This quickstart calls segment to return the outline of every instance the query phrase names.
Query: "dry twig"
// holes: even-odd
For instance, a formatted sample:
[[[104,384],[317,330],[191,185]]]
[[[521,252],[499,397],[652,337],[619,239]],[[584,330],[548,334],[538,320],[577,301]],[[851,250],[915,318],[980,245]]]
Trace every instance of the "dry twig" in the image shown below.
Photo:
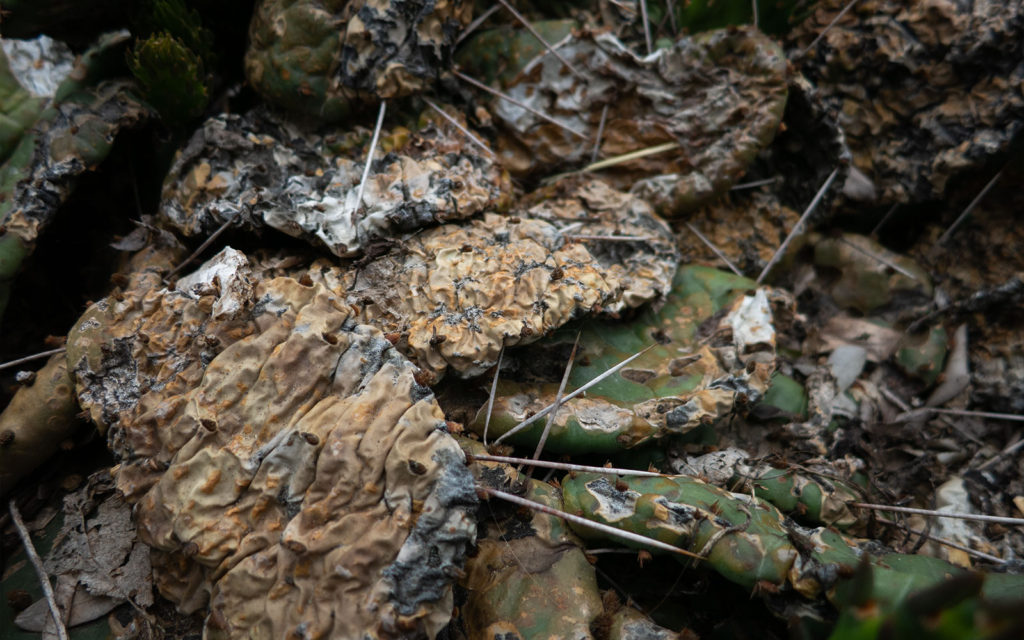
[[[625,359],[563,398],[563,403],[576,397],[613,374],[655,346],[652,344],[633,355]],[[495,442],[499,443],[505,439],[524,429],[529,425],[552,412],[554,405],[552,404],[526,419],[499,437]]]
[[[62,614],[57,605],[55,595],[47,573],[39,556],[34,547],[28,530],[23,521],[14,499],[10,499],[9,504],[9,509],[13,523],[23,544],[27,556],[37,574],[55,626],[57,635],[60,640],[68,640],[68,635],[63,621]]]
[[[816,208],[832,183],[838,174],[839,168],[837,167],[828,177],[801,216],[797,223],[769,261],[755,282],[760,285],[771,269],[785,254],[785,250],[795,237],[799,234],[807,220]]]
[[[498,462],[509,464],[521,464],[525,463],[534,466],[570,472],[582,472],[599,473],[622,476],[657,477],[672,477],[667,475],[654,472],[610,467],[601,467],[543,460],[536,460],[507,456],[501,456],[485,454],[467,454],[467,461],[476,460]]]
[[[850,502],[849,506],[858,508],[905,513],[945,518],[989,522],[1019,526],[1024,525],[1024,518],[1016,518],[978,514],[951,512],[944,512],[935,510],[856,502]]]
[[[733,273],[743,278],[743,273],[706,237],[690,223],[686,221],[685,226],[693,233],[720,259],[724,262]]]
[[[495,154],[487,145],[434,102],[427,98],[423,97],[424,102],[462,133],[472,142],[476,145],[491,158],[496,158]]]
[[[577,69],[565,58],[558,52],[556,48],[545,39],[520,12],[515,9],[507,0],[498,0],[498,2],[511,12],[514,16],[542,45],[546,50],[557,58],[561,62],[577,77],[583,79],[583,77]]]
[[[837,22],[856,4],[857,0],[850,0],[850,1],[808,46],[796,54],[793,59],[797,60],[801,58],[818,43]]]
[[[553,124],[574,135],[587,140],[588,136],[549,116],[502,92],[492,88],[481,82],[453,68],[452,73],[465,82],[475,87],[520,107]]]
[[[488,400],[487,409],[483,434],[483,443],[486,447],[489,428],[489,424],[492,416],[494,401],[496,394],[496,390],[500,374],[500,370],[503,358],[504,350],[504,343],[499,352],[499,357],[495,369],[495,374],[492,383]]]
[[[36,360],[44,358],[66,351],[66,346],[57,348],[37,353],[3,363],[0,363],[0,370],[11,368]]]
[[[511,494],[486,487],[477,487],[482,491],[490,495],[512,503],[537,511],[558,517],[570,522],[605,533],[625,540],[678,554],[687,556],[702,560],[702,556],[660,541],[590,520],[586,518],[555,509],[546,505],[521,498]]]
[[[540,437],[532,459],[536,461],[539,458],[550,432],[554,419],[561,404],[565,388],[571,373],[573,365],[579,345],[579,341],[582,331],[581,329],[577,334],[573,347],[566,365],[560,385],[557,391],[550,416],[545,422],[545,426]]]

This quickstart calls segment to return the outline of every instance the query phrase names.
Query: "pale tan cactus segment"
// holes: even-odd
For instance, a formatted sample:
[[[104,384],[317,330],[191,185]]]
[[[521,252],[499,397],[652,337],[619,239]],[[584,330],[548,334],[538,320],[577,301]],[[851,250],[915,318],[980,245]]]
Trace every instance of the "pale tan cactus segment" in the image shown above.
[[[488,214],[462,225],[447,225],[413,236],[400,248],[360,269],[326,273],[336,291],[347,291],[351,301],[362,302],[359,318],[408,343],[408,351],[422,367],[439,375],[449,366],[466,375],[480,374],[494,363],[503,344],[509,346],[532,342],[579,314],[593,311],[616,296],[617,284],[607,278],[584,245],[568,241],[552,223]]]
[[[189,277],[197,287],[165,287],[162,276],[171,270],[174,253],[146,249],[133,259],[134,272],[125,286],[87,309],[68,335],[68,368],[75,380],[78,401],[108,438],[109,447],[123,460],[117,483],[130,499],[144,493],[166,467],[175,451],[182,445],[178,435],[163,428],[184,410],[183,395],[200,383],[207,364],[226,346],[258,331],[258,324],[252,320],[254,299],[253,278],[247,262],[237,262],[233,271],[222,270],[237,252],[227,248]],[[216,314],[215,307],[234,310],[231,315]]]
[[[387,254],[359,268],[344,271],[325,266],[309,270],[313,279],[322,279],[332,291],[342,292],[358,310],[358,321],[378,326],[435,380],[450,367],[463,376],[479,375],[494,364],[502,347],[531,343],[577,317],[597,312],[615,312],[658,297],[669,288],[675,269],[676,255],[670,230],[641,202],[599,183],[590,183],[575,194],[507,216],[488,214],[458,225],[446,225],[411,236]],[[622,233],[643,234],[643,241],[615,241],[611,248],[594,236],[611,236]],[[626,207],[620,222],[611,211],[620,204]],[[575,239],[573,234],[586,234],[586,239]]]
[[[571,178],[527,195],[519,204],[528,217],[577,227],[568,237],[582,243],[595,258],[609,278],[619,281],[623,287],[617,301],[605,305],[605,311],[615,313],[664,298],[670,291],[679,260],[679,253],[670,229],[645,200],[628,193],[614,189],[601,180]]]
[[[135,506],[140,538],[154,548],[155,581],[162,594],[187,612],[210,606],[205,630],[208,638],[260,637],[382,638],[435,635],[452,615],[451,581],[461,572],[466,547],[475,539],[475,491],[460,448],[445,430],[444,416],[429,390],[416,382],[417,369],[395,350],[377,329],[353,322],[351,308],[320,284],[283,277],[258,279],[239,252],[226,250],[177,284],[186,290],[152,289],[147,302],[117,316],[118,304],[111,299],[94,307],[84,323],[97,323],[85,339],[94,355],[120,350],[122,375],[103,382],[105,396],[99,395],[88,349],[73,368],[94,412],[117,426],[118,483]],[[182,376],[152,375],[147,354],[155,340],[140,341],[140,327],[163,325],[173,343],[156,346],[176,355],[163,364],[183,363]]]

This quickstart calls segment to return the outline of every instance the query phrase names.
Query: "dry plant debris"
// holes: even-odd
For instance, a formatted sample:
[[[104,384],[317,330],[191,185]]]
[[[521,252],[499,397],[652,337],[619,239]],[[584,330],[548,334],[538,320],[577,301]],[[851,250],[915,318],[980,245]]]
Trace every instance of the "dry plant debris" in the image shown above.
[[[139,607],[148,607],[154,603],[149,548],[138,539],[131,506],[116,489],[109,472],[101,471],[90,477],[84,486],[64,499],[63,524],[45,563],[46,571],[56,577],[55,596],[58,604],[65,613],[68,626],[83,624],[104,615],[122,603],[129,601]],[[40,600],[20,613],[16,621],[20,628],[31,631],[46,631],[50,617],[44,601]]]
[[[109,623],[122,640],[179,629],[160,612],[172,606],[204,619],[205,636],[608,638],[741,635],[738,610],[753,612],[757,636],[905,637],[1014,635],[1020,600],[1024,479],[1018,422],[1023,382],[1019,319],[1024,290],[1018,228],[1022,13],[1017,4],[947,0],[819,2],[812,13],[801,0],[755,5],[780,42],[746,26],[696,33],[730,2],[520,3],[486,12],[470,27],[470,2],[263,0],[254,7],[242,90],[243,20],[225,68],[211,57],[201,82],[211,92],[206,122],[173,121],[153,92],[154,119],[124,78],[81,77],[38,119],[20,60],[1,75],[0,155],[21,144],[0,173],[0,212],[42,206],[32,221],[12,215],[0,233],[0,299],[24,261],[59,207],[77,209],[70,177],[96,165],[135,109],[149,124],[121,139],[106,165],[136,168],[108,209],[141,217],[113,246],[133,252],[71,331],[67,351],[38,372],[0,373],[21,388],[0,418],[0,461],[16,456],[24,471],[60,436],[80,407],[118,459],[103,487],[120,491],[89,514],[93,499],[79,500],[85,540],[70,529],[52,558],[60,594],[96,591],[92,612],[148,592],[124,558],[147,555],[162,600]],[[449,435],[486,424],[494,388],[490,449],[546,456],[545,463],[463,457],[484,447]],[[226,35],[210,8],[157,0],[167,12],[188,12],[183,40]],[[78,484],[45,468],[15,493],[31,515],[49,486]],[[116,151],[141,144],[160,156],[184,142],[157,206],[163,169]],[[58,271],[52,283],[21,294],[18,304],[69,295]],[[74,148],[67,168],[35,163],[47,146]],[[654,545],[699,564],[649,563]],[[51,116],[74,112],[64,135],[46,138]],[[608,522],[608,543],[569,523]],[[797,14],[812,17],[787,36],[781,24]],[[731,261],[735,276],[691,263]],[[524,496],[562,512],[527,513]],[[684,472],[628,477],[622,468]],[[558,455],[579,464],[555,477]],[[78,186],[111,184],[101,170]],[[99,100],[109,89],[126,111]],[[90,522],[116,533],[103,542]],[[654,211],[679,219],[671,229]]]

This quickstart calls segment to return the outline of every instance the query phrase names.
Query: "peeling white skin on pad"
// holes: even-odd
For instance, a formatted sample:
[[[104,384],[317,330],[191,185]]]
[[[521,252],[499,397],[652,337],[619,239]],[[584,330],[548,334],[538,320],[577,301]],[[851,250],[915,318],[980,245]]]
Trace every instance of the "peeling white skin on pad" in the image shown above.
[[[762,288],[757,290],[753,296],[744,296],[738,307],[728,316],[727,320],[732,329],[734,343],[740,354],[748,353],[758,346],[763,345],[774,347],[775,341],[775,331],[772,324],[773,318],[767,296],[766,289]]]
[[[233,317],[245,308],[253,293],[251,266],[247,257],[242,252],[226,246],[223,250],[207,261],[196,271],[179,279],[174,286],[177,290],[191,297],[199,297],[199,292],[208,289],[215,290],[219,289],[218,297],[212,308],[212,316],[216,319]]]
[[[637,500],[641,497],[640,493],[631,490],[625,491],[618,491],[608,479],[603,477],[585,484],[587,491],[599,504],[598,508],[594,510],[594,513],[610,523],[616,522],[630,517],[635,514]]]
[[[68,76],[74,67],[75,55],[66,44],[41,34],[36,38],[28,40],[21,40],[5,38],[0,39],[0,47],[7,59],[9,70],[21,86],[35,97],[52,98],[56,93],[58,87]]]

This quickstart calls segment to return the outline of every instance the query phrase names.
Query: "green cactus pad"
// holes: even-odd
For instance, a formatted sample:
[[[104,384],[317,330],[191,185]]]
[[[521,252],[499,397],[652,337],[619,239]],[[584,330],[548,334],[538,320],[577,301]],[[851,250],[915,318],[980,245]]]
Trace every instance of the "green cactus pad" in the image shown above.
[[[756,297],[742,295],[756,286],[752,281],[706,267],[690,266],[679,269],[666,303],[657,310],[649,309],[630,322],[593,320],[562,330],[532,348],[530,358],[566,356],[577,331],[581,331],[579,353],[566,389],[566,394],[586,384],[620,361],[650,346],[649,350],[625,368],[590,388],[586,395],[565,402],[555,416],[547,444],[549,450],[562,453],[613,452],[671,434],[682,434],[727,415],[738,402],[755,401],[768,387],[774,352],[770,348],[744,363],[745,354],[734,358],[731,365],[721,359],[735,356],[733,337],[725,320],[712,321],[709,326],[719,338],[696,339],[699,327],[719,312]],[[500,381],[488,432],[491,438],[502,435],[526,417],[553,402],[558,386],[557,378],[537,383]],[[534,447],[545,425],[541,420],[510,439],[513,444]],[[469,428],[482,435],[486,418],[484,406]]]

